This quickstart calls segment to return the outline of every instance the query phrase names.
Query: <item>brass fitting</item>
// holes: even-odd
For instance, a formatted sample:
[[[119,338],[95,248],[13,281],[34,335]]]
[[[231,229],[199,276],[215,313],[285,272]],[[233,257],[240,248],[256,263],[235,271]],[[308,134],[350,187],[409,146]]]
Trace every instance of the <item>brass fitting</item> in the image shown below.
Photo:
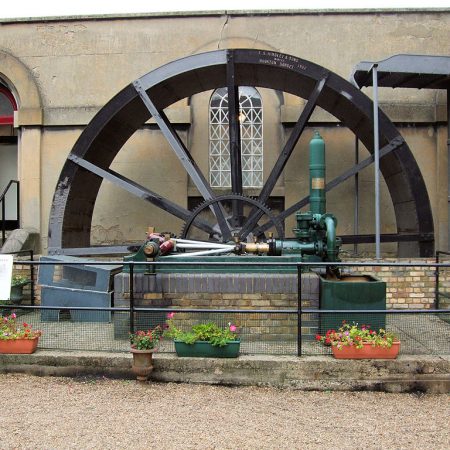
[[[246,253],[268,253],[269,251],[269,244],[267,243],[243,243],[244,248]]]

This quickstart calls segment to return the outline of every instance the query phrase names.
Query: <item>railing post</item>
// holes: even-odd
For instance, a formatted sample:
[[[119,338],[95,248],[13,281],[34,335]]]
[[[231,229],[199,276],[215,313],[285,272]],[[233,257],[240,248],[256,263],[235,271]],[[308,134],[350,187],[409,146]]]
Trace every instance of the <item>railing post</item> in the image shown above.
[[[16,183],[16,204],[17,210],[16,214],[18,226],[19,229],[21,227],[20,218],[20,185],[18,181]]]
[[[129,265],[129,271],[130,281],[129,286],[130,306],[130,333],[134,333],[134,262],[130,260]]]
[[[435,268],[435,309],[439,309],[439,268],[437,265]],[[436,251],[436,264],[439,264],[439,251]]]
[[[302,333],[301,329],[302,321],[302,302],[301,271],[301,267],[298,263],[297,268],[297,293],[298,297],[297,308],[297,325],[298,329],[297,336],[297,354],[299,357],[302,356]]]
[[[31,282],[30,286],[31,292],[31,305],[34,306],[35,304],[35,297],[34,290],[35,286],[34,279],[34,264],[31,264],[30,267],[30,274]],[[34,261],[34,254],[33,250],[30,250],[30,260],[33,261]]]

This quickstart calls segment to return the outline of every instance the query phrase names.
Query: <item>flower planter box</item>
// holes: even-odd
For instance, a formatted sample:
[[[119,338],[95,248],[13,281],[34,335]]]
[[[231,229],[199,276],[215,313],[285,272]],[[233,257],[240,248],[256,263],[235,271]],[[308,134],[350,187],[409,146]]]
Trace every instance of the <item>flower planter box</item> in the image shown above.
[[[198,341],[193,344],[186,344],[183,342],[178,340],[174,340],[175,348],[176,352],[179,357],[198,357],[221,358],[235,358],[238,356],[240,348],[240,340],[232,341],[223,347],[213,346],[209,342]]]
[[[16,286],[11,286],[10,295],[10,299],[11,303],[17,305],[21,303],[23,299],[24,295],[23,290],[24,285],[18,285]]]
[[[5,354],[31,354],[35,352],[37,347],[39,338],[37,337],[32,339],[20,339],[0,340],[0,353]]]
[[[335,346],[331,346],[333,354],[336,359],[395,359],[399,352],[400,346],[400,342],[394,342],[390,348],[382,347],[373,347],[370,343],[364,344],[362,349],[359,349],[354,346],[343,346],[340,350]]]

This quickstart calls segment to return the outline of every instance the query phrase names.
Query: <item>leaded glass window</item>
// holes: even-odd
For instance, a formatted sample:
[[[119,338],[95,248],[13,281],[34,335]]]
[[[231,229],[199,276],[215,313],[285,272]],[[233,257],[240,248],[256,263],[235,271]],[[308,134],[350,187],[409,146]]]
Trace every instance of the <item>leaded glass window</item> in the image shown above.
[[[244,86],[239,88],[239,98],[240,110],[239,115],[241,139],[241,156],[243,187],[263,187],[263,148],[262,105],[261,96],[255,88]],[[213,94],[210,101],[209,128],[209,154],[210,182],[212,187],[231,187],[231,172],[229,148],[228,119],[228,101],[227,88],[219,88]]]

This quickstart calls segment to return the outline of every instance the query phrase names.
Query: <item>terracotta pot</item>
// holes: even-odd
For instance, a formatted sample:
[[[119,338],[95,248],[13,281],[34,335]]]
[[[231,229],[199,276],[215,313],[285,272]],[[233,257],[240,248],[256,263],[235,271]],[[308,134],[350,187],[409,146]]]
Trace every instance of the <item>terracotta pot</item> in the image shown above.
[[[399,352],[400,346],[400,342],[394,342],[390,348],[382,347],[374,347],[369,343],[363,344],[363,348],[359,349],[354,346],[343,346],[340,350],[336,346],[332,346],[332,351],[335,358],[340,359],[395,359]]]
[[[155,349],[147,350],[139,350],[131,348],[131,351],[133,355],[133,361],[132,368],[133,372],[136,376],[138,381],[143,382],[147,381],[153,369],[152,360],[152,356]]]
[[[7,354],[31,354],[35,352],[38,344],[39,337],[31,339],[18,339],[4,340],[0,340],[0,353]]]

